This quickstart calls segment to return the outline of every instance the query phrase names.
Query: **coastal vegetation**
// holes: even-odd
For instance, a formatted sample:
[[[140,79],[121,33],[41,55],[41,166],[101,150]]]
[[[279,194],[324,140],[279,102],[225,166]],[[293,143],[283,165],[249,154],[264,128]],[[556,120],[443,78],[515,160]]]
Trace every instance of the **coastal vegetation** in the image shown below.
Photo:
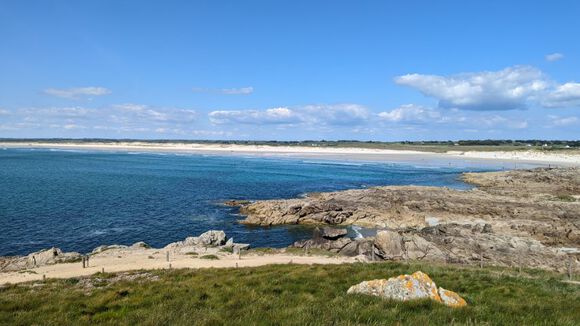
[[[518,270],[493,267],[480,268],[419,263],[403,263],[386,262],[369,264],[315,265],[274,265],[251,268],[158,270],[116,274],[98,273],[88,278],[76,278],[5,286],[0,289],[0,325],[40,324],[45,325],[97,325],[224,325],[354,325],[358,324],[385,325],[399,323],[413,325],[485,324],[490,325],[577,325],[580,321],[580,286],[564,282],[561,274],[529,269]],[[349,287],[362,281],[412,273],[418,270],[428,273],[440,286],[452,289],[466,299],[468,307],[453,309],[429,300],[398,302],[370,296],[345,294]]]

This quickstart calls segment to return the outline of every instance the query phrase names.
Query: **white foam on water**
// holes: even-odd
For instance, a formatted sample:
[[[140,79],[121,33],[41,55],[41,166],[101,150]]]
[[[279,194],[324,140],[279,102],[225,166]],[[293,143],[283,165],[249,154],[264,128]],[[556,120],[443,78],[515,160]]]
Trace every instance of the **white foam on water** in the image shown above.
[[[356,235],[355,238],[359,239],[363,238],[363,236],[360,232],[360,231],[362,228],[358,226],[354,225],[352,226],[351,227],[351,228],[355,234]]]
[[[334,165],[353,166],[362,166],[366,164],[364,163],[344,162],[332,161],[322,161],[302,160],[302,163],[309,164],[328,165]]]

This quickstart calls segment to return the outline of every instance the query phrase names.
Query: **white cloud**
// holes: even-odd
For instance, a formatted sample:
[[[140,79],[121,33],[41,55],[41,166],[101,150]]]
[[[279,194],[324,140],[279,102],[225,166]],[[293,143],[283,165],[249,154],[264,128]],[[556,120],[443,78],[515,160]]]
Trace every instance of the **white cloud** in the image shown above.
[[[395,122],[407,122],[411,123],[420,122],[428,122],[438,120],[441,118],[441,113],[435,110],[421,106],[413,104],[406,104],[399,107],[390,111],[380,112],[378,115],[379,118],[384,121]]]
[[[580,118],[576,117],[577,116],[561,117],[552,115],[548,117],[551,121],[551,125],[553,126],[562,127],[580,124]]]
[[[542,102],[542,106],[549,108],[577,107],[580,107],[580,83],[570,82],[563,84],[559,85],[552,91],[545,96]]]
[[[67,119],[80,118],[85,118],[96,111],[93,109],[89,109],[82,107],[52,107],[48,108],[25,108],[21,109],[16,112],[19,115],[24,116],[26,120],[31,121],[35,120],[52,119],[69,118]]]
[[[211,111],[208,115],[211,122],[217,124],[235,123],[246,124],[292,124],[302,122],[302,118],[295,112],[288,108],[280,107],[278,108],[273,108],[265,110],[229,110]]]
[[[182,130],[187,135],[191,135],[197,116],[196,111],[187,109],[154,107],[146,105],[134,104],[120,104],[98,108],[72,107],[25,108],[13,110],[2,126],[2,130],[48,130],[52,133],[59,132],[55,130],[70,131],[91,130],[112,133],[124,133],[129,134],[155,132],[156,129],[163,130],[168,130],[167,134],[177,134],[175,130]]]
[[[362,105],[345,103],[347,104],[327,104],[309,105],[299,108],[304,120],[312,124],[325,125],[357,125],[366,123],[370,115],[368,109]]]
[[[10,115],[11,113],[10,111],[3,109],[0,108],[0,115]]]
[[[394,78],[397,84],[411,87],[417,89],[425,95],[438,99],[440,108],[455,108],[465,110],[503,110],[526,109],[529,101],[534,99],[549,88],[550,82],[540,70],[527,66],[516,66],[497,71],[487,71],[475,73],[469,73],[447,76],[415,74],[408,74]]]
[[[560,53],[550,53],[552,54],[548,54],[545,56],[545,60],[549,62],[554,62],[560,60],[564,58],[564,55]]]
[[[356,125],[364,123],[369,119],[369,112],[365,107],[355,104],[337,104],[335,105],[310,105],[294,108],[289,108],[285,107],[262,110],[222,110],[210,112],[208,115],[212,123],[219,124],[234,123],[260,125],[270,124],[285,125],[291,125],[298,124],[323,126],[336,125]]]
[[[490,128],[496,128],[498,127],[512,129],[524,129],[528,127],[528,122],[525,120],[517,120],[498,115],[485,115],[477,117],[473,117],[470,122],[477,127],[482,127],[484,126]]]
[[[136,104],[127,104],[113,105],[113,119],[122,122],[133,122],[142,121],[163,122],[188,123],[194,121],[196,118],[197,114],[194,110],[170,108],[154,108],[147,105]]]
[[[251,87],[231,88],[207,88],[195,87],[191,89],[195,93],[208,93],[212,94],[231,95],[248,95],[253,93],[254,92],[254,88],[250,86]]]
[[[44,93],[50,95],[63,98],[72,99],[78,99],[82,97],[101,96],[110,94],[112,92],[108,89],[103,87],[81,87],[77,88],[65,88],[67,89],[49,88],[44,90]]]

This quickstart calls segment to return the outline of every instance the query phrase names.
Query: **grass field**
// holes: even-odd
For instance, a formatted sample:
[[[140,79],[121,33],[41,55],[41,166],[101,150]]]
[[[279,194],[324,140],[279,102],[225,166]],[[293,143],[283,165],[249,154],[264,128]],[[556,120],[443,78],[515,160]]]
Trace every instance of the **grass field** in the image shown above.
[[[481,269],[412,264],[381,263],[329,266],[276,265],[256,268],[152,271],[147,275],[159,279],[146,281],[132,280],[113,281],[119,276],[111,274],[97,274],[89,281],[96,287],[86,289],[87,279],[50,280],[41,286],[31,284],[13,285],[0,289],[0,325],[7,325],[198,325],[357,325],[361,324],[384,325],[394,324],[413,325],[483,324],[494,325],[580,325],[580,286],[561,282],[562,276],[538,271],[528,271],[522,276],[512,270],[491,268]],[[403,273],[410,273],[418,270],[426,271],[439,286],[457,291],[468,301],[469,307],[455,310],[429,300],[402,303],[361,295],[346,295],[346,290],[352,285],[364,280],[394,276]]]

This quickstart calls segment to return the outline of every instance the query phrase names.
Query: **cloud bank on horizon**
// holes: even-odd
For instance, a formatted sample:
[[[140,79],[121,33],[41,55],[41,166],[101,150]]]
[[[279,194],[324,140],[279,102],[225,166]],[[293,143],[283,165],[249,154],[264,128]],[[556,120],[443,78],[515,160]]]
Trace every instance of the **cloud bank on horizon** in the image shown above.
[[[575,31],[580,29],[575,13],[580,5],[559,6],[515,1],[505,4],[451,3],[388,3],[373,0],[366,4],[338,3],[328,6],[317,0],[279,4],[250,1],[232,4],[229,11],[220,2],[194,3],[177,1],[171,4],[145,3],[129,0],[122,7],[106,0],[98,3],[36,3],[33,7],[25,1],[3,5],[0,34],[5,43],[0,58],[0,137],[74,137],[206,139],[282,139],[432,140],[506,138],[580,139],[580,48]],[[135,5],[141,6],[140,14],[125,19]],[[520,6],[527,5],[530,13],[521,13]]]
[[[224,139],[244,136],[243,130],[249,128],[272,127],[276,130],[321,131],[332,139],[334,133],[345,128],[354,133],[372,135],[379,135],[382,130],[405,130],[426,131],[431,128],[461,128],[468,135],[483,130],[520,130],[530,128],[529,120],[520,114],[504,115],[505,111],[525,111],[531,109],[546,110],[547,116],[536,128],[580,128],[580,119],[574,115],[555,115],[554,109],[580,108],[580,83],[571,82],[559,83],[551,79],[539,69],[529,66],[515,66],[496,71],[473,72],[446,76],[413,73],[394,77],[395,84],[413,88],[438,103],[431,107],[409,103],[381,112],[356,103],[326,104],[315,104],[257,109],[223,109],[210,111],[204,114],[190,108],[154,107],[144,104],[123,103],[100,107],[82,106],[47,107],[28,107],[11,110],[0,109],[1,124],[0,131],[13,132],[30,129],[47,131],[46,138],[54,131],[81,131],[87,135],[103,133],[112,137],[133,137],[130,135],[146,135],[150,138],[189,138],[194,137]],[[47,88],[45,94],[75,101],[80,99],[111,94],[111,90],[104,87],[74,87],[65,89]],[[235,89],[205,89],[199,92],[225,95],[250,95],[253,91],[252,87]]]

